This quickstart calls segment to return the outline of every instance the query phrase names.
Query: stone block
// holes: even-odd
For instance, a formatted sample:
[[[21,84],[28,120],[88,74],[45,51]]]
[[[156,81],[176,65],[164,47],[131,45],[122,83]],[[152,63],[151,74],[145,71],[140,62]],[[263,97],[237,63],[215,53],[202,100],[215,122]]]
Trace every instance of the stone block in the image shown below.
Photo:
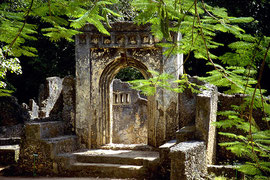
[[[70,130],[74,132],[75,130],[75,95],[76,97],[75,90],[75,83],[76,83],[74,78],[70,76],[68,76],[63,79],[63,90],[62,88],[63,101],[62,118],[68,125]]]
[[[204,179],[207,170],[206,161],[206,150],[205,143],[200,141],[188,141],[186,142],[182,142],[174,146],[170,149],[170,154],[169,154],[171,161],[171,172],[170,179],[173,180],[187,180],[200,179]]]

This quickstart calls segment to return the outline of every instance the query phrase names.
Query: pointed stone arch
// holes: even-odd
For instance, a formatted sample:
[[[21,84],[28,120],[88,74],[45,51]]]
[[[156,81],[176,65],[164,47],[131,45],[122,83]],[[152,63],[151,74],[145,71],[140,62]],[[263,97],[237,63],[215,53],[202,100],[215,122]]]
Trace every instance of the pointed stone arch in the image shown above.
[[[101,111],[102,115],[99,126],[100,126],[98,131],[102,131],[101,132],[97,132],[97,134],[101,135],[97,137],[98,144],[106,144],[110,143],[110,139],[112,134],[110,133],[111,127],[110,114],[113,112],[110,112],[111,98],[109,97],[110,93],[110,87],[111,83],[115,76],[120,70],[120,69],[128,67],[133,67],[140,71],[143,75],[145,79],[149,79],[152,76],[147,67],[141,62],[133,58],[129,57],[121,57],[114,60],[106,66],[100,78],[99,85],[99,92],[101,95],[101,100],[100,98],[101,106]],[[152,124],[153,119],[154,115],[152,109],[154,109],[154,101],[155,97],[149,97],[148,104],[147,122],[148,124]],[[149,138],[154,136],[153,132],[154,132],[149,125],[147,125],[149,144],[152,144],[151,139],[152,138]]]

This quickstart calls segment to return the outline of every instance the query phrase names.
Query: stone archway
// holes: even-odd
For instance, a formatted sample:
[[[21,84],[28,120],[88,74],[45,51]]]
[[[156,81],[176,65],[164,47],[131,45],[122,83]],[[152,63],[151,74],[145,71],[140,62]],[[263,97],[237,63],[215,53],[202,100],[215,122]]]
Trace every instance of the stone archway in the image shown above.
[[[104,70],[100,78],[99,91],[101,95],[101,104],[102,110],[101,108],[102,117],[100,127],[98,130],[97,134],[99,134],[98,141],[102,144],[107,144],[111,142],[112,131],[111,120],[111,114],[112,114],[110,106],[112,102],[111,103],[112,98],[110,98],[110,87],[111,83],[115,76],[120,70],[121,69],[127,67],[133,67],[139,70],[143,75],[145,79],[148,79],[153,76],[148,72],[148,71],[147,67],[141,62],[132,58],[128,57],[123,57],[116,59],[107,65],[107,66]],[[150,97],[147,103],[147,131],[149,139],[154,136],[153,131],[154,130],[148,130],[152,128],[148,125],[153,123],[154,119],[153,120],[154,115],[152,109],[154,109],[154,101],[155,97]]]
[[[146,25],[138,26],[130,22],[116,22],[111,25],[110,36],[101,34],[93,25],[87,25],[81,30],[82,34],[76,36],[76,105],[76,133],[80,138],[81,143],[86,145],[89,148],[96,148],[110,142],[110,131],[109,116],[110,112],[109,105],[109,86],[113,78],[120,69],[124,67],[131,66],[136,68],[141,71],[145,78],[152,77],[148,70],[155,71],[162,73],[169,73],[177,77],[182,73],[182,55],[177,55],[167,58],[163,56],[164,49],[155,45],[160,41],[151,36],[150,26]],[[148,98],[148,144],[156,147],[168,140],[175,138],[175,131],[179,128],[177,103],[178,101],[177,94],[163,89],[158,89],[156,95]],[[174,37],[176,39],[180,37],[176,34]]]

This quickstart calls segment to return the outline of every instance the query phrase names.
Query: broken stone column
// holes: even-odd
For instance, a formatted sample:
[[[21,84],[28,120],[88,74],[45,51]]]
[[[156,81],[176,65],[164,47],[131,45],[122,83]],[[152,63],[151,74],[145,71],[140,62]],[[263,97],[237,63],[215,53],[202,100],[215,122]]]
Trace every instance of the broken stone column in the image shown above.
[[[48,77],[50,78],[46,78],[46,83],[43,89],[42,87],[39,96],[39,108],[40,106],[39,117],[42,118],[49,117],[52,112],[57,112],[62,107],[58,107],[62,105],[62,103],[58,101],[60,101],[60,97],[62,89],[62,79],[58,77]]]
[[[32,99],[30,99],[29,102],[29,107],[30,111],[29,112],[31,120],[32,119],[40,118],[39,117],[39,107],[36,102]]]
[[[205,84],[205,85],[207,89],[202,91],[201,93],[197,95],[196,100],[196,134],[195,134],[197,139],[202,140],[206,142],[207,152],[206,156],[207,160],[207,164],[213,164],[215,163],[216,155],[216,127],[211,123],[216,122],[217,105],[218,101],[218,94],[217,87],[209,84]]]

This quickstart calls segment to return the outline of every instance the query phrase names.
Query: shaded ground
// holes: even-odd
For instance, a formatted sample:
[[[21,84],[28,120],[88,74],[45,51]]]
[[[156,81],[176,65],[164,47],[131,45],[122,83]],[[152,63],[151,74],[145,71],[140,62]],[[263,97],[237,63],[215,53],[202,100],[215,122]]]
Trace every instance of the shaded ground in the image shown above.
[[[120,179],[103,178],[88,178],[86,177],[87,178],[77,177],[37,177],[39,176],[35,177],[31,177],[17,176],[3,176],[3,171],[10,166],[1,166],[0,164],[0,180],[34,180],[38,179],[43,180],[94,180],[98,179],[99,180],[122,180]]]

